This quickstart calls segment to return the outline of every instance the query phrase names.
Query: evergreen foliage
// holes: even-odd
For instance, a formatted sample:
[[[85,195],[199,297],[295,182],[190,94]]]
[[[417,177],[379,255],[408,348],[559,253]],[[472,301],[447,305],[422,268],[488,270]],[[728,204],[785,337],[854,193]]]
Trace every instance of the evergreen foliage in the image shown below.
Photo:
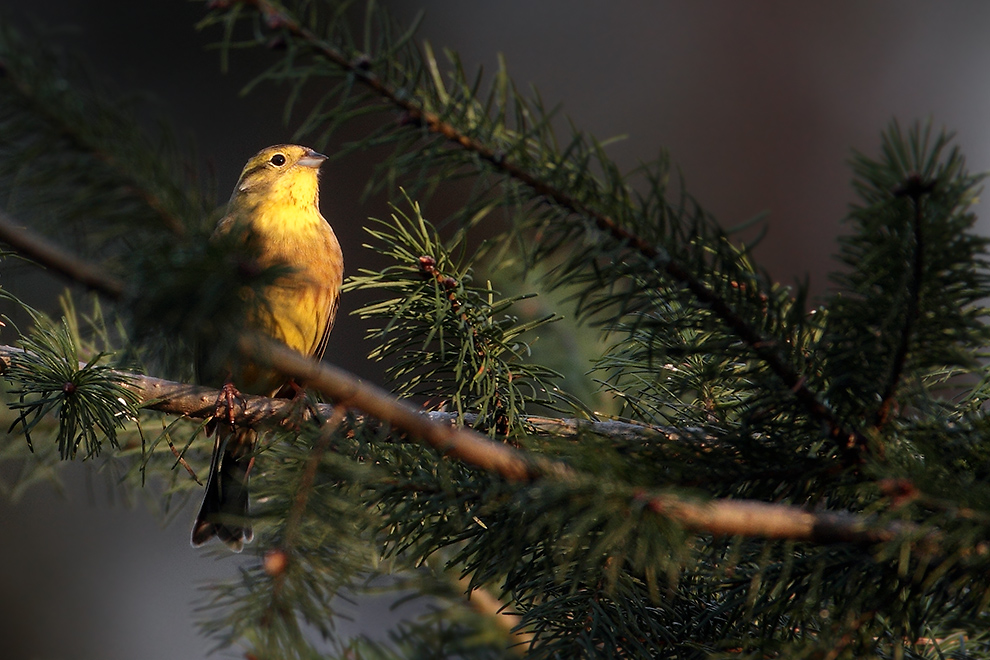
[[[18,427],[31,447],[31,431],[48,413],[58,416],[57,444],[62,459],[73,459],[83,444],[85,457],[99,455],[104,437],[114,448],[118,448],[117,431],[129,418],[137,415],[135,394],[121,386],[124,377],[107,366],[98,364],[105,355],[98,353],[83,366],[79,366],[78,343],[74,341],[66,318],[56,327],[40,319],[31,334],[20,341],[24,352],[14,356],[5,372],[6,379],[15,386],[8,393],[19,400],[9,403],[9,409],[20,411],[17,420],[10,430]]]
[[[477,262],[477,255],[466,255],[465,232],[460,231],[448,242],[443,241],[414,205],[415,219],[410,218],[399,208],[389,222],[367,230],[379,245],[367,246],[395,262],[380,272],[363,271],[349,281],[354,288],[376,288],[398,297],[372,303],[356,311],[362,318],[381,319],[387,324],[371,331],[370,338],[381,345],[370,354],[373,359],[392,359],[386,374],[400,395],[423,395],[453,407],[460,416],[469,411],[476,414],[475,425],[503,436],[512,428],[521,432],[520,415],[538,404],[553,405],[555,398],[567,398],[552,384],[559,374],[526,360],[530,349],[525,340],[555,318],[549,315],[524,324],[509,313],[513,304],[529,297],[524,295],[498,300],[490,282],[487,287],[472,286],[471,264]]]
[[[395,423],[340,406],[263,425],[253,474],[256,561],[232,583],[214,585],[204,607],[204,629],[219,645],[244,647],[251,657],[666,658],[990,658],[990,429],[983,406],[990,391],[982,360],[989,339],[983,302],[990,294],[986,240],[972,232],[980,177],[969,173],[950,136],[923,125],[886,130],[879,159],[856,156],[851,234],[842,240],[834,292],[810,309],[807,289],[780,287],[687,192],[665,156],[625,175],[609,160],[603,144],[564,122],[537,97],[523,98],[502,66],[491,79],[466,73],[452,52],[442,64],[409,26],[398,26],[375,2],[221,0],[210,2],[202,28],[215,30],[222,50],[269,47],[272,64],[252,85],[277,84],[300,139],[319,147],[352,118],[374,118],[376,127],[333,157],[371,148],[390,148],[367,190],[404,190],[391,218],[369,223],[372,247],[388,264],[352,277],[348,286],[381,294],[357,313],[373,322],[371,356],[386,361],[391,391],[436,410],[447,409],[529,465],[523,476],[419,440]],[[180,151],[150,139],[104,90],[29,39],[3,27],[0,49],[0,195],[9,212],[112,273],[129,273],[128,288],[101,313],[38,321],[2,359],[9,419],[25,435],[5,437],[0,459],[18,463],[23,484],[52,473],[56,460],[97,455],[119,466],[117,487],[162,502],[200,489],[187,472],[204,475],[212,443],[197,423],[167,422],[136,394],[127,374],[144,370],[188,376],[193,346],[201,333],[235,345],[239,289],[269,283],[279,270],[257,272],[246,255],[203,239],[216,216],[207,184],[186,175]],[[569,313],[604,336],[609,346],[589,368],[639,433],[554,435],[535,423],[537,414],[595,421],[561,375],[531,358],[530,344]],[[391,630],[388,639],[343,639],[335,629],[336,597],[383,586],[424,598],[426,613]],[[569,308],[528,321],[519,320],[526,295],[502,297],[485,272],[514,260],[566,294]],[[427,200],[450,180],[469,179],[470,193],[453,218],[429,218]],[[772,522],[741,515],[753,504]],[[73,221],[54,235],[49,220]],[[69,168],[87,176],[50,176]]]

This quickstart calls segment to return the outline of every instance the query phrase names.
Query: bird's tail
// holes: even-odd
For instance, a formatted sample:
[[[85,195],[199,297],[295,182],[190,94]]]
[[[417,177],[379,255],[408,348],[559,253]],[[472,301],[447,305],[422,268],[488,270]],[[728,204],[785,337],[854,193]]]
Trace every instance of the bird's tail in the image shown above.
[[[252,541],[253,533],[248,516],[248,478],[253,459],[251,454],[257,435],[252,429],[225,430],[218,424],[205,496],[194,526],[191,539],[192,545],[198,547],[216,536],[235,552],[241,551],[244,543]]]

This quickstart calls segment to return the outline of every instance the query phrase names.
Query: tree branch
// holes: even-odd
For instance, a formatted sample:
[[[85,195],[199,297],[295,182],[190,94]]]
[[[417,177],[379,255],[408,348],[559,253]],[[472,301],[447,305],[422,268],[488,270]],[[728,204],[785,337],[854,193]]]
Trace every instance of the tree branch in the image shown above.
[[[435,420],[382,389],[330,364],[318,363],[272,341],[257,337],[241,338],[239,348],[257,360],[263,360],[284,375],[318,391],[345,408],[357,410],[386,423],[444,454],[470,465],[497,474],[511,482],[531,481],[542,477],[576,483],[582,476],[561,462],[531,454],[494,441],[470,429]],[[706,502],[669,494],[655,494],[642,490],[631,498],[630,505],[644,506],[694,532],[723,536],[745,536],[802,541],[822,544],[845,543],[868,545],[889,541],[914,528],[909,525],[879,525],[871,518],[844,512],[810,512],[796,506],[745,500],[715,500]],[[121,372],[128,382],[124,385],[139,395],[143,408],[203,419],[213,415],[220,391],[141,375]],[[243,407],[234,414],[238,424],[270,423],[286,413],[292,402],[243,394]],[[559,424],[541,424],[544,429],[563,428],[567,434],[595,423],[561,419]],[[23,349],[0,345],[0,373],[7,371],[11,357]],[[332,405],[318,410],[332,416]],[[623,433],[632,431],[627,426],[621,426]]]
[[[13,247],[17,252],[75,282],[80,283],[112,299],[119,299],[123,296],[124,284],[90,263],[78,258],[44,238],[22,227],[6,214],[0,211],[0,241]]]
[[[409,116],[410,124],[423,126],[431,133],[442,136],[458,147],[474,153],[490,167],[523,184],[571,213],[591,219],[599,229],[633,249],[691,292],[697,300],[706,306],[730,328],[781,380],[794,394],[811,416],[825,424],[848,464],[860,463],[868,446],[867,439],[858,430],[845,428],[833,412],[807,384],[807,379],[789,365],[776,346],[749,323],[718,293],[695,276],[690,270],[672,259],[654,245],[620,225],[615,219],[587,205],[563,190],[544,181],[478,140],[462,132],[435,113],[424,110],[406,93],[401,93],[384,82],[371,71],[366,60],[351,60],[267,0],[239,0],[240,4],[257,7],[271,28],[281,27],[302,40],[315,51]]]
[[[912,226],[914,241],[910,279],[908,284],[907,301],[904,323],[901,328],[900,339],[875,418],[874,426],[879,427],[884,425],[889,417],[894,395],[899,384],[913,336],[915,323],[918,316],[923,275],[925,254],[924,247],[922,198],[934,189],[934,183],[923,181],[920,176],[915,175],[908,178],[903,185],[895,191],[895,196],[911,198],[913,210]]]
[[[118,372],[126,381],[123,386],[138,394],[140,407],[151,410],[198,419],[206,419],[214,414],[220,390],[129,372]],[[587,433],[624,441],[645,441],[650,439],[663,438],[669,441],[717,442],[716,438],[698,433],[685,434],[671,427],[659,427],[615,420],[566,419],[538,416],[524,416],[522,422],[536,434],[566,438],[579,438]],[[299,411],[290,399],[271,398],[241,393],[239,399],[242,405],[232,411],[234,425],[251,426],[275,423],[290,414],[303,421],[311,420],[313,410],[323,419],[332,418],[335,406],[324,403]],[[458,416],[455,412],[418,412],[436,423],[449,426],[457,423]],[[12,356],[24,351],[16,347],[0,345],[0,375],[4,372]],[[476,415],[466,414],[463,419],[468,425],[476,421]]]
[[[316,362],[266,338],[246,337],[240,340],[239,347],[244,354],[263,359],[282,374],[316,390],[343,406],[356,409],[387,422],[440,452],[482,469],[497,473],[509,481],[526,481],[544,477],[570,481],[581,477],[561,462],[531,455],[506,445],[497,443],[469,429],[437,424],[411,406],[394,398],[387,392],[331,365]],[[911,526],[877,526],[870,518],[843,512],[812,513],[796,506],[743,500],[720,500],[701,502],[674,495],[644,493],[635,497],[656,513],[672,520],[692,531],[720,536],[746,536],[803,541],[824,544],[838,543],[873,544],[891,540]]]
[[[528,481],[545,476],[566,476],[574,473],[561,463],[524,453],[505,444],[495,442],[477,432],[463,427],[444,425],[433,421],[409,404],[399,400],[386,391],[330,364],[319,363],[267,338],[258,336],[244,336],[237,342],[241,352],[255,360],[261,360],[301,385],[312,387],[341,406],[363,412],[409,434],[413,438],[426,444],[443,454],[488,471],[497,473],[509,481]]]
[[[791,367],[780,354],[774,342],[768,340],[742,317],[717,293],[680,264],[667,257],[660,259],[661,251],[655,246],[621,226],[617,221],[537,177],[474,138],[466,135],[434,113],[425,111],[404,94],[398,93],[369,70],[366,62],[352,61],[266,0],[240,0],[241,4],[257,7],[272,27],[283,27],[341,69],[355,76],[360,82],[423,125],[432,133],[443,136],[450,142],[477,155],[491,167],[518,181],[572,213],[592,219],[599,228],[641,254],[686,288],[713,312],[755,352],[794,394],[812,416],[826,424],[838,447],[850,464],[860,462],[868,445],[864,436],[857,429],[845,429],[830,408],[807,386],[805,377]],[[115,299],[122,297],[123,285],[37,236],[18,228],[8,221],[0,225],[1,237],[19,250],[61,273]]]

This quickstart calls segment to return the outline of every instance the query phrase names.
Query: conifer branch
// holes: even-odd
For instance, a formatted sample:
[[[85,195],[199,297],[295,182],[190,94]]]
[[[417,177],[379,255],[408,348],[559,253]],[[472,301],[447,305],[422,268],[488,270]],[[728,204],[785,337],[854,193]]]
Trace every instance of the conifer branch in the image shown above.
[[[543,478],[576,481],[582,477],[561,462],[534,455],[494,441],[470,429],[436,421],[381,389],[329,364],[316,362],[269,340],[247,337],[239,341],[240,350],[257,359],[263,359],[286,376],[318,391],[335,401],[337,407],[357,410],[382,421],[405,433],[413,440],[427,444],[442,454],[487,471],[494,472],[510,482],[523,482]],[[638,490],[629,505],[644,506],[655,513],[674,521],[691,531],[719,536],[744,536],[801,541],[820,544],[848,543],[866,545],[886,542],[913,528],[907,525],[878,525],[869,519],[852,513],[810,512],[796,506],[743,500],[716,500],[705,502],[668,494],[653,494]],[[142,407],[169,413],[204,418],[214,415],[218,390],[128,373],[126,386],[138,395]],[[243,394],[243,408],[235,413],[235,423],[242,424],[269,423],[287,411],[292,402]],[[22,349],[0,345],[0,374],[7,369],[11,355]]]
[[[46,267],[111,299],[120,299],[124,292],[124,283],[107,274],[101,269],[88,262],[78,258],[44,238],[21,226],[0,210],[0,242],[8,244],[22,255],[41,265]]]
[[[919,175],[913,175],[894,193],[896,197],[909,197],[912,203],[913,212],[912,225],[914,240],[912,259],[911,278],[908,284],[908,292],[905,311],[905,317],[890,373],[882,394],[880,404],[877,410],[875,426],[882,427],[889,418],[894,395],[905,367],[909,348],[913,338],[915,321],[919,310],[925,255],[923,237],[923,217],[922,198],[934,190],[934,183],[923,181]]]
[[[867,445],[865,437],[857,430],[845,428],[832,411],[807,384],[806,378],[788,364],[774,344],[749,323],[722,297],[683,266],[670,258],[654,245],[620,225],[615,219],[585,204],[565,191],[544,181],[479,141],[463,133],[435,113],[424,110],[408,97],[398,93],[369,70],[366,60],[352,61],[267,0],[238,0],[241,4],[257,7],[271,28],[285,28],[335,65],[353,75],[375,93],[406,113],[416,123],[479,157],[496,170],[517,181],[572,213],[590,218],[598,228],[629,247],[661,268],[715,314],[779,377],[812,416],[826,425],[848,464],[861,462]],[[33,252],[39,260],[47,260],[56,270],[113,298],[121,297],[123,286],[111,279],[100,279],[93,268],[84,266],[53,245],[45,249],[39,236],[28,242],[11,227],[6,230],[22,247],[17,248]]]
[[[122,259],[126,284],[109,278],[0,215],[0,238],[40,263],[113,299],[131,324],[111,327],[96,304],[90,317],[68,308],[61,324],[42,323],[15,348],[0,346],[0,369],[11,410],[39,410],[21,430],[47,433],[45,448],[82,446],[62,442],[85,428],[88,457],[123,427],[128,441],[107,466],[169,479],[163,496],[194,489],[176,463],[201,461],[208,446],[192,419],[216,415],[217,390],[114,370],[101,361],[126,334],[149,355],[187,361],[203,336],[237,342],[243,358],[321,392],[334,403],[297,407],[291,401],[244,395],[234,408],[235,423],[260,429],[293,423],[260,448],[256,476],[261,563],[247,566],[237,584],[216,587],[219,618],[203,629],[260,657],[313,657],[312,632],[350,656],[365,645],[338,645],[332,599],[370,569],[443,564],[442,595],[467,598],[422,626],[402,626],[389,639],[422,658],[438,644],[466,658],[517,652],[521,655],[637,657],[726,654],[811,657],[977,653],[987,650],[988,559],[986,378],[957,400],[938,389],[958,373],[979,374],[990,334],[984,302],[990,295],[989,241],[973,232],[976,183],[944,133],[931,143],[930,128],[884,134],[882,160],[857,159],[855,230],[840,240],[846,271],[832,275],[841,287],[813,319],[805,316],[807,288],[775,285],[688,194],[671,191],[667,157],[627,176],[605,155],[602,144],[574,129],[569,144],[558,145],[555,112],[521,96],[501,65],[486,100],[453,53],[450,86],[428,45],[416,48],[415,25],[403,30],[368,0],[362,45],[351,20],[359,0],[209,0],[210,22],[224,24],[223,50],[266,42],[287,52],[255,79],[290,83],[287,121],[315,82],[327,82],[296,134],[330,136],[343,122],[377,111],[385,120],[338,154],[394,144],[367,188],[410,176],[429,191],[452,177],[474,177],[475,188],[453,218],[465,236],[502,206],[517,212],[489,255],[492,263],[519,246],[526,266],[550,274],[548,288],[573,296],[578,321],[602,322],[621,342],[596,363],[631,414],[674,427],[526,415],[566,400],[540,353],[531,312],[492,288],[471,285],[476,258],[461,250],[420,249],[401,229],[368,231],[394,248],[396,264],[351,280],[353,289],[387,291],[390,297],[360,310],[383,323],[368,336],[383,339],[371,357],[395,358],[391,393],[222,323],[240,317],[232,286],[261,292],[277,271],[254,275],[205,239],[156,253],[169,215],[205,232],[213,195],[198,196],[119,108],[95,87],[61,105],[57,57],[33,62],[0,33],[0,88],[9,75],[0,130],[10,138],[0,171],[21,211],[75,223],[95,253]],[[9,437],[14,459],[32,470],[17,487],[50,466],[48,455],[21,460],[31,446]],[[411,394],[444,401],[452,413],[419,410]],[[437,593],[435,575],[416,576],[410,590]],[[154,440],[145,434],[147,420],[171,421]],[[23,100],[10,71],[30,84]],[[138,401],[175,419],[141,413]],[[150,244],[133,234],[139,219]]]
[[[412,439],[428,444],[436,450],[470,465],[498,474],[509,481],[529,481],[543,477],[568,481],[581,478],[574,471],[560,462],[532,455],[504,444],[497,443],[467,428],[438,425],[409,405],[392,397],[389,393],[329,364],[316,362],[266,338],[242,337],[238,345],[243,354],[262,359],[285,376],[320,392],[342,406],[359,410],[409,434]],[[849,513],[813,513],[796,506],[741,500],[693,501],[674,495],[656,495],[643,492],[634,498],[654,512],[670,519],[692,531],[720,536],[745,536],[802,541],[822,544],[849,543],[868,545],[892,540],[911,526],[877,526],[866,518]]]
[[[301,385],[311,387],[334,401],[336,405],[357,410],[391,425],[443,454],[488,471],[494,472],[511,482],[529,481],[546,476],[568,476],[573,472],[563,464],[540,457],[528,455],[505,444],[494,442],[479,433],[467,428],[447,426],[432,421],[411,405],[397,399],[386,391],[330,364],[316,362],[280,344],[259,336],[243,336],[237,344],[242,354],[267,363]]]
[[[644,257],[689,291],[698,301],[706,306],[732,330],[780,379],[813,418],[825,424],[847,464],[861,463],[868,446],[865,436],[857,429],[845,427],[830,407],[808,386],[806,377],[793,368],[781,355],[774,341],[768,339],[733,308],[729,302],[685,267],[656,246],[623,226],[612,217],[583,203],[574,196],[536,176],[478,140],[464,133],[435,113],[425,110],[406,94],[401,94],[375,75],[364,58],[351,59],[318,37],[294,18],[267,0],[236,0],[240,4],[257,8],[270,28],[285,29],[333,64],[354,77],[369,89],[405,114],[403,123],[422,126],[428,131],[475,155],[495,170],[522,184],[571,213],[591,219],[599,229]]]
[[[671,427],[647,426],[639,423],[616,420],[597,420],[558,418],[531,415],[522,417],[523,424],[537,434],[565,438],[578,438],[587,434],[605,437],[620,441],[641,441],[661,438],[669,442],[688,441],[713,445],[718,442],[714,437],[702,435],[700,431],[683,433]],[[158,378],[132,372],[119,372],[125,387],[139,396],[138,405],[145,409],[197,419],[206,419],[214,415],[220,391],[212,388]],[[299,411],[290,399],[276,398],[240,393],[238,398],[239,406],[230,412],[235,426],[254,426],[275,423],[292,413],[301,422],[310,421],[314,413],[322,419],[332,419],[336,407],[330,404],[318,403]],[[419,412],[435,423],[451,426],[457,423],[458,415],[452,412]],[[11,357],[24,349],[0,344],[0,375],[4,371]],[[478,419],[474,414],[465,414],[462,419],[469,425]]]

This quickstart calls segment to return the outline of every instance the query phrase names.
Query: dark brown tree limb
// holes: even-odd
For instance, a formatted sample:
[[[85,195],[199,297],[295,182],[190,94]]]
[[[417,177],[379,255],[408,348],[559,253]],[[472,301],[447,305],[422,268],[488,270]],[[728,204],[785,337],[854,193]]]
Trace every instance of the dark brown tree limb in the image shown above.
[[[138,394],[141,408],[197,419],[206,419],[214,414],[220,391],[212,388],[168,380],[130,372],[120,372],[127,382],[125,386]],[[699,442],[716,442],[714,438],[703,436],[701,432],[686,434],[671,427],[655,427],[637,423],[617,420],[564,419],[538,416],[526,416],[523,423],[536,434],[566,438],[577,438],[585,434],[592,434],[624,441],[657,439],[661,438],[671,441],[690,439]],[[271,398],[240,393],[240,405],[232,412],[234,425],[251,426],[276,423],[291,413],[303,421],[310,419],[314,410],[322,419],[328,419],[333,415],[334,405],[317,403],[312,410],[297,410],[291,400]],[[457,423],[457,413],[417,411],[432,421],[449,426]],[[0,345],[0,375],[12,356],[23,351],[19,348]],[[469,425],[477,418],[469,413],[464,419]]]
[[[394,397],[387,391],[333,365],[316,362],[282,345],[262,337],[242,337],[239,342],[241,353],[269,364],[299,384],[317,390],[340,406],[359,411],[385,422],[433,448],[442,454],[495,473],[510,481],[528,481],[545,476],[561,476],[573,474],[569,468],[560,463],[524,453],[505,444],[495,442],[477,432],[464,427],[440,424],[431,420],[415,407]]]
[[[822,544],[847,543],[866,545],[893,540],[899,533],[909,531],[909,526],[879,526],[865,517],[845,512],[812,512],[794,506],[745,500],[718,500],[702,503],[681,498],[661,495],[649,497],[647,505],[652,511],[670,518],[689,530],[721,536],[745,536],[803,541]]]

